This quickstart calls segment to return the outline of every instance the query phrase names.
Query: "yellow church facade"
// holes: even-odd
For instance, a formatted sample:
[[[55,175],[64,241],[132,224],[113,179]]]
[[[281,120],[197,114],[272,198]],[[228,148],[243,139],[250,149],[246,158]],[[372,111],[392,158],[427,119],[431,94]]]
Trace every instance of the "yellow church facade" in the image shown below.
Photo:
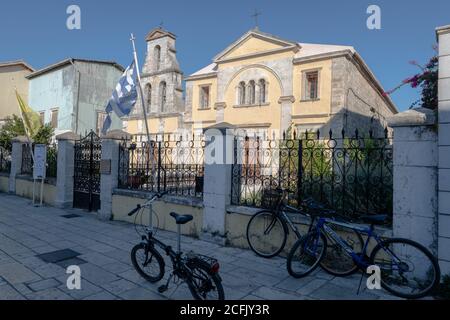
[[[181,93],[181,78],[174,78],[174,74],[180,73],[175,56],[175,36],[161,29],[156,29],[157,38],[170,42],[164,54],[166,56],[158,66],[173,63],[160,71],[159,75],[148,73],[149,66],[155,64],[152,60],[161,59],[161,53],[152,39],[152,32],[148,38],[148,52],[143,74],[151,78],[170,73],[173,80],[165,80],[162,86],[157,83],[152,84],[153,92],[146,94],[150,112],[149,122],[152,133],[172,134],[182,129],[200,133],[206,128],[224,122],[244,130],[250,134],[256,131],[278,136],[290,128],[302,131],[314,131],[318,130],[327,135],[330,130],[341,133],[342,129],[349,133],[357,129],[362,133],[371,130],[376,134],[381,134],[386,126],[386,118],[398,111],[389,98],[383,95],[383,88],[360,56],[352,46],[346,46],[302,43],[286,40],[254,29],[249,31],[218,54],[209,65],[184,78],[186,90],[183,100]],[[128,121],[128,132],[133,133],[144,133],[140,108],[136,108],[136,118]]]

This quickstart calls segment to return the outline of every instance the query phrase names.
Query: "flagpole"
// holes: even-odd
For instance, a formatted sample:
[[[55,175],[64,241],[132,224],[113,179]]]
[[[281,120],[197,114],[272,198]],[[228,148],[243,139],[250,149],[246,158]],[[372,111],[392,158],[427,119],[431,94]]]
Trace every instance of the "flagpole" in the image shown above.
[[[149,128],[147,116],[147,108],[144,97],[143,90],[141,85],[141,81],[139,65],[137,55],[135,43],[135,39],[134,34],[131,34],[131,40],[133,48],[133,52],[135,65],[137,72],[137,76],[139,87],[140,94],[141,98],[141,102],[143,110],[144,119],[146,131],[147,138],[147,142],[149,149],[149,159],[151,162],[152,171],[152,175],[153,175],[155,168],[154,169],[153,149],[151,141],[150,133]],[[149,228],[153,228],[152,210],[150,207],[149,214]]]
[[[147,139],[148,143],[151,144],[150,134],[149,129],[147,117],[147,110],[144,97],[143,90],[141,85],[141,81],[140,72],[137,56],[136,48],[135,43],[135,38],[133,34],[131,34],[131,43],[132,41],[134,59],[137,72],[137,77],[139,85],[139,89],[141,98],[141,103],[142,105],[145,124]]]

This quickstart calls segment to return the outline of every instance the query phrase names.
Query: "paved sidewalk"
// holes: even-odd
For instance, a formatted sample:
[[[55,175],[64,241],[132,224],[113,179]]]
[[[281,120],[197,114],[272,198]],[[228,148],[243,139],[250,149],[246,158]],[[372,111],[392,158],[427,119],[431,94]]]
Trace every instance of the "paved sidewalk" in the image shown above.
[[[11,299],[88,299],[92,300],[113,299],[192,299],[187,286],[183,284],[177,288],[174,284],[163,296],[156,291],[160,284],[151,284],[142,279],[133,268],[130,259],[131,248],[141,240],[136,233],[133,225],[120,222],[103,222],[96,219],[95,215],[78,210],[62,210],[50,207],[38,208],[31,206],[29,200],[5,194],[0,194],[0,300]],[[191,250],[217,258],[221,265],[221,274],[227,299],[269,299],[282,300],[305,299],[394,299],[383,290],[365,291],[356,296],[360,275],[348,278],[335,278],[319,270],[304,279],[294,279],[287,274],[284,258],[277,258],[268,260],[257,257],[251,251],[227,247],[223,247],[200,240],[183,237],[183,251]],[[82,290],[68,290],[66,284],[67,278],[65,266],[79,263],[81,261],[67,261],[60,265],[45,262],[36,256],[40,254],[56,251],[62,249],[71,249],[81,254],[78,258],[86,262],[80,265],[82,276]],[[158,237],[169,244],[175,245],[175,233],[158,231]],[[68,214],[77,214],[82,217],[69,219],[61,217]]]

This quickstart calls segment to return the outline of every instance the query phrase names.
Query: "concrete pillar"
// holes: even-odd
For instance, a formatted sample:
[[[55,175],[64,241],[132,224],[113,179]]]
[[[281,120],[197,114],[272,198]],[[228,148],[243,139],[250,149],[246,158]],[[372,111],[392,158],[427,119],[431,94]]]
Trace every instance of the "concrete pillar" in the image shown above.
[[[442,274],[450,274],[450,179],[450,25],[437,28],[437,35],[439,46],[439,64],[438,103],[439,135],[438,143],[439,155],[439,181],[438,188],[439,206],[438,210],[439,226],[438,240],[439,258]]]
[[[204,133],[206,142],[205,153],[205,167],[203,200],[204,204],[203,225],[201,238],[207,241],[215,242],[224,245],[226,241],[226,208],[231,202],[232,167],[234,150],[234,127],[226,123],[221,123],[205,129]]]
[[[118,187],[119,156],[119,149],[120,141],[124,139],[130,139],[131,137],[129,134],[121,130],[114,130],[102,137],[102,156],[100,168],[101,179],[100,180],[100,196],[101,208],[98,213],[98,218],[101,220],[112,220],[112,198],[113,190]]]
[[[393,236],[406,238],[416,241],[429,248],[433,253],[437,255],[437,165],[438,159],[436,123],[435,111],[428,109],[421,108],[399,113],[388,120],[389,126],[394,129],[394,157],[393,161],[394,169],[393,175],[394,179],[393,193]]]
[[[22,159],[22,151],[24,144],[29,143],[28,138],[24,136],[19,136],[12,139],[11,165],[10,175],[9,180],[9,192],[15,194],[16,190],[16,176],[21,173]]]
[[[290,127],[292,123],[292,105],[295,101],[295,97],[293,96],[284,96],[279,98],[279,103],[281,107],[281,113],[280,134],[280,138],[282,135],[283,131],[287,131]]]
[[[75,141],[79,139],[79,136],[72,132],[66,132],[56,137],[58,144],[57,169],[56,194],[55,206],[59,208],[73,208],[73,197],[74,175],[74,149]]]

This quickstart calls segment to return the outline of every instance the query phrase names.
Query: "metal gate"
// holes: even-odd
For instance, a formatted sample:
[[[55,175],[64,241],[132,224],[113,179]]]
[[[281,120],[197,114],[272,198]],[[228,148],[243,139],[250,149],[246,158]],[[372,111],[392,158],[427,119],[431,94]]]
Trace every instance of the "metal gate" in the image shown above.
[[[100,172],[101,150],[101,140],[92,130],[88,135],[80,140],[75,142],[74,153],[74,193],[73,204],[74,208],[85,209],[91,211],[98,211],[100,208]]]

